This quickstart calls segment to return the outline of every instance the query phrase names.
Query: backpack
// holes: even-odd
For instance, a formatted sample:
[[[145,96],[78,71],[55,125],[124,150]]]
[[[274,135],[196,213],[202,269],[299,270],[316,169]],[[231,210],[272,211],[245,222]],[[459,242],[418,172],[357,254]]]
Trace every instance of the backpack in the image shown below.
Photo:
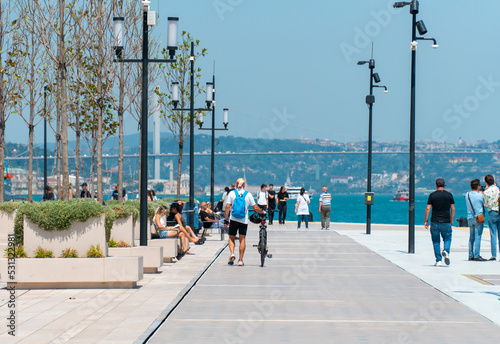
[[[241,219],[245,218],[246,214],[246,203],[245,199],[248,192],[246,191],[240,196],[237,190],[234,190],[234,191],[236,195],[233,205],[231,215],[236,218]]]

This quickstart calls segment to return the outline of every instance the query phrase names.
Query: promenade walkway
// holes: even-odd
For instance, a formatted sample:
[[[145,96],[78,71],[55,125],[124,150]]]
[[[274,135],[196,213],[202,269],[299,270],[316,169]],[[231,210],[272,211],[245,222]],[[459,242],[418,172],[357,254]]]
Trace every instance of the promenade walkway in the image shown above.
[[[359,239],[362,235],[363,226],[334,225],[343,235],[330,231],[319,231],[316,223],[307,231],[294,229],[295,223],[290,223],[287,230],[271,228],[269,235],[271,259],[267,259],[265,268],[260,267],[256,248],[250,247],[257,242],[257,230],[255,225],[249,233],[247,253],[244,267],[227,265],[228,249],[222,254],[201,278],[151,338],[149,343],[323,343],[471,343],[489,342],[500,335],[500,327],[484,317],[346,235],[350,234]],[[391,253],[409,261],[416,258],[404,252],[406,246],[397,248],[383,243],[389,238],[391,230],[382,235],[366,236],[360,241],[374,241],[377,248]],[[451,278],[445,274],[451,268],[437,268],[432,266],[433,256],[417,256],[417,266],[425,259],[424,269],[437,280]],[[404,226],[394,229],[404,240]],[[430,240],[427,236],[426,245],[430,247]],[[418,236],[423,239],[427,232]]]
[[[17,295],[18,329],[16,338],[8,336],[6,326],[0,327],[0,343],[145,343],[281,343],[469,343],[492,342],[500,333],[500,262],[467,262],[467,230],[454,229],[450,267],[433,267],[434,260],[428,231],[417,226],[416,241],[416,254],[407,254],[407,226],[373,225],[371,236],[364,235],[364,225],[334,223],[331,231],[320,231],[318,223],[310,224],[310,231],[297,231],[293,221],[284,226],[270,226],[269,236],[272,259],[267,259],[265,268],[260,268],[257,250],[252,245],[257,243],[257,225],[250,226],[244,267],[227,266],[228,250],[215,233],[204,246],[193,246],[193,254],[176,263],[165,265],[158,274],[146,274],[136,289],[112,289],[20,290]],[[0,317],[6,319],[8,291],[0,288]],[[489,241],[484,237],[482,255],[489,259]]]

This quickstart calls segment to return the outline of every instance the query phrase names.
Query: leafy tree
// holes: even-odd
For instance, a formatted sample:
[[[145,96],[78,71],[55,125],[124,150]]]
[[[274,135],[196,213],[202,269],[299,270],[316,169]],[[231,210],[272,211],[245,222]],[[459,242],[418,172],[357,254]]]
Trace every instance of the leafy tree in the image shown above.
[[[190,65],[192,35],[184,31],[182,33],[182,40],[176,55],[177,62],[160,66],[167,85],[167,92],[163,93],[158,90],[155,90],[159,97],[160,111],[163,122],[172,133],[178,145],[178,152],[177,191],[177,198],[180,198],[180,192],[182,169],[182,161],[184,145],[189,135],[189,130],[190,116],[189,112],[179,111],[174,111],[171,96],[171,86],[172,82],[179,82],[179,108],[187,108],[190,103],[190,92],[192,87],[194,87],[194,94],[198,95],[205,92],[200,86],[199,80],[201,77],[201,68],[196,68],[194,78],[195,82],[194,85],[190,85],[190,81],[191,63]],[[200,52],[196,52],[194,57],[195,61],[202,56],[205,56],[207,51],[204,47]],[[164,58],[168,58],[168,50],[164,48],[162,52]],[[200,41],[196,40],[194,43],[195,48],[199,46]],[[195,118],[199,113],[195,113]]]

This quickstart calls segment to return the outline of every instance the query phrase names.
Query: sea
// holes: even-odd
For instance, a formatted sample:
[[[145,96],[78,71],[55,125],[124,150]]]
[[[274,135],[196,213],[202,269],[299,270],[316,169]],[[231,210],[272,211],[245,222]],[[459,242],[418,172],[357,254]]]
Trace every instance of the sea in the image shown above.
[[[409,201],[393,201],[393,195],[385,194],[375,194],[374,199],[374,204],[371,208],[373,224],[397,224],[408,225]],[[346,194],[338,195],[332,194],[332,199],[331,222],[361,223],[366,223],[366,207],[363,194]],[[428,195],[415,195],[415,225],[424,225],[425,211]],[[459,195],[454,195],[456,212],[455,219],[462,217],[467,217],[466,204],[466,198],[461,194]],[[309,208],[313,216],[313,221],[320,222],[319,203],[319,193],[312,196]],[[294,212],[296,200],[288,200],[286,221],[294,221],[298,219]],[[200,201],[209,201],[211,197],[204,195],[194,197]],[[41,196],[34,196],[34,201],[41,201]],[[215,204],[220,199],[221,195],[216,195],[215,200]],[[131,194],[129,199],[135,199],[136,194]],[[106,196],[104,200],[108,200],[111,196]],[[278,215],[276,211],[275,220],[277,221]],[[159,196],[162,197],[173,197],[171,196]],[[454,225],[457,225],[456,220]]]

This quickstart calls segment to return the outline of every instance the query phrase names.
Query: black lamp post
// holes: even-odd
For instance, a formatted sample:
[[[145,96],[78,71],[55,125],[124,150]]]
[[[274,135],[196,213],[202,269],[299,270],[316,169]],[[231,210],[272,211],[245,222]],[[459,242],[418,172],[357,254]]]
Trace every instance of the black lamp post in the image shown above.
[[[378,74],[373,72],[375,67],[375,61],[373,58],[373,49],[372,51],[372,58],[368,61],[360,61],[356,64],[361,65],[368,64],[370,72],[370,94],[366,96],[366,103],[369,108],[369,121],[368,144],[368,156],[367,179],[367,192],[365,196],[365,202],[367,207],[366,224],[366,234],[371,234],[371,206],[373,202],[373,195],[371,192],[372,170],[372,115],[373,105],[375,101],[375,97],[373,94],[373,87],[379,87],[384,88],[384,92],[388,93],[387,87],[382,85],[373,85],[380,82],[380,78]]]
[[[45,85],[44,88],[44,193],[48,184],[47,183],[47,107],[46,103],[47,93],[52,91],[50,87],[51,86]]]
[[[411,54],[411,94],[410,117],[410,151],[409,174],[409,234],[408,253],[415,253],[415,110],[416,60],[416,55],[418,40],[433,40],[432,48],[436,49],[438,46],[436,39],[428,37],[416,37],[417,30],[420,35],[427,34],[427,30],[422,20],[417,22],[416,16],[419,12],[419,2],[416,0],[409,2],[397,2],[394,4],[394,8],[400,8],[410,5],[410,14],[412,14],[412,31]]]
[[[142,59],[123,59],[123,35],[124,17],[114,17],[114,30],[116,59],[112,60],[115,62],[123,62],[142,63],[142,96],[141,119],[141,153],[140,170],[141,174],[140,181],[140,246],[147,246],[148,217],[147,212],[147,189],[148,175],[147,171],[148,155],[148,63],[176,63],[174,58],[177,47],[177,30],[178,18],[169,16],[168,21],[167,49],[169,50],[169,59],[150,59],[148,55],[149,49],[148,26],[156,26],[156,17],[155,12],[149,11],[150,1],[142,0],[143,14],[143,40]]]
[[[211,128],[202,128],[203,124],[203,116],[201,116],[200,121],[200,125],[199,130],[212,130],[211,145],[211,183],[210,200],[212,207],[214,204],[214,175],[215,167],[214,161],[215,139],[215,130],[228,130],[227,126],[228,124],[228,114],[229,110],[226,108],[223,109],[223,122],[224,128],[215,128],[215,75],[213,75],[213,95],[212,100],[213,98],[212,115],[212,124]]]
[[[211,105],[213,101],[213,83],[207,81],[206,88],[206,102],[207,108],[202,108],[194,109],[194,74],[195,76],[194,67],[195,57],[194,50],[194,42],[191,42],[190,71],[190,108],[177,108],[179,101],[179,82],[172,82],[172,102],[174,106],[174,111],[190,111],[190,170],[189,191],[190,217],[190,224],[193,225],[194,221],[194,113],[197,112],[211,111]]]

